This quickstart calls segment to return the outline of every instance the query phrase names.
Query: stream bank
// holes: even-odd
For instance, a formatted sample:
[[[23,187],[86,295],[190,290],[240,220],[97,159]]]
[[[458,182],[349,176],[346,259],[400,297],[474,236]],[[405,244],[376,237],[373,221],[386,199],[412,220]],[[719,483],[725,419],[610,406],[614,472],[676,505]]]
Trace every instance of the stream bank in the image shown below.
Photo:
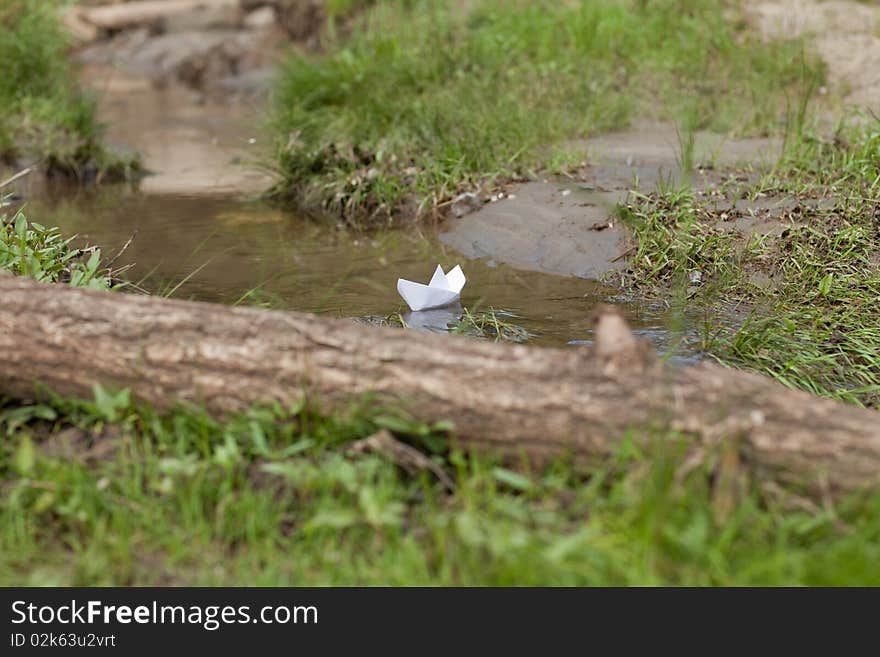
[[[440,240],[471,258],[488,257],[521,268],[583,278],[604,279],[628,268],[633,245],[629,231],[616,217],[617,204],[625,204],[633,192],[649,193],[660,187],[672,188],[683,183],[684,174],[695,189],[711,194],[732,177],[754,175],[759,171],[766,170],[781,157],[781,140],[765,138],[728,139],[706,131],[695,134],[685,171],[682,162],[682,137],[673,124],[643,122],[630,129],[610,133],[570,145],[568,150],[580,152],[585,159],[570,177],[538,180],[509,185],[505,190],[467,208],[474,213],[460,212],[460,216],[445,224]]]
[[[647,186],[675,169],[675,154],[667,142],[675,130],[663,124],[578,145],[591,155],[594,192],[578,191],[560,204],[564,211],[575,200],[587,212],[581,217],[558,212],[548,183],[528,183],[519,197],[526,202],[532,189],[539,193],[519,211],[548,217],[543,223],[524,217],[513,241],[498,236],[512,235],[510,222],[491,220],[493,208],[510,208],[510,196],[450,225],[406,227],[366,235],[314,222],[299,215],[249,201],[272,185],[274,176],[260,165],[268,160],[262,121],[275,60],[286,38],[280,15],[261,6],[238,12],[225,0],[206,13],[197,9],[150,21],[120,25],[95,35],[78,51],[82,80],[99,98],[99,115],[110,143],[119,150],[139,152],[147,174],[133,190],[119,187],[75,192],[62,188],[37,194],[27,210],[34,218],[114,254],[135,235],[117,266],[131,265],[128,276],[149,292],[224,303],[250,303],[357,318],[382,323],[394,315],[418,327],[394,291],[396,277],[423,280],[437,262],[451,265],[460,261],[469,279],[462,303],[471,310],[492,310],[528,333],[531,342],[557,346],[590,344],[589,315],[598,303],[613,300],[622,305],[636,332],[650,338],[660,350],[694,358],[699,352],[701,318],[672,311],[661,302],[647,303],[621,297],[615,287],[598,282],[611,263],[615,269],[626,267],[625,236],[618,225],[603,231],[589,228],[604,221],[635,173]],[[456,321],[455,312],[422,324],[436,330]],[[580,196],[593,193],[601,202],[588,207]]]

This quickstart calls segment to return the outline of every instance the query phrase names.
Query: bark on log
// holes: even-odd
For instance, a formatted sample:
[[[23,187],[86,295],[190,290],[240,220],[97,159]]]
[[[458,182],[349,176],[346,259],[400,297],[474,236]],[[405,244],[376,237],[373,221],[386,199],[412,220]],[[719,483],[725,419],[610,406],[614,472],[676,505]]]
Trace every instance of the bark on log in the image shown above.
[[[61,19],[64,26],[77,45],[83,45],[96,41],[100,34],[98,27],[88,21],[84,18],[80,7],[73,6],[68,8],[62,12]]]
[[[162,407],[181,399],[201,403],[212,413],[223,414],[263,402],[294,403],[305,392],[318,398],[326,410],[343,408],[365,394],[403,408],[422,421],[452,420],[456,439],[465,446],[540,459],[566,452],[583,462],[596,462],[614,453],[625,434],[637,439],[670,429],[680,430],[701,450],[729,440],[743,460],[762,476],[823,492],[848,491],[880,483],[880,414],[785,388],[772,380],[708,363],[684,368],[661,363],[645,345],[634,340],[620,317],[612,312],[600,315],[593,349],[565,350],[494,344],[460,337],[369,327],[352,322],[305,315],[74,289],[58,285],[43,285],[18,277],[0,276],[0,393],[23,399],[33,395],[37,382],[67,396],[90,397],[93,384],[129,388],[136,397]]]
[[[140,0],[123,4],[91,7],[76,7],[76,17],[98,28],[106,30],[118,30],[149,26],[182,14],[205,11],[232,13],[237,16],[240,9],[239,0]]]

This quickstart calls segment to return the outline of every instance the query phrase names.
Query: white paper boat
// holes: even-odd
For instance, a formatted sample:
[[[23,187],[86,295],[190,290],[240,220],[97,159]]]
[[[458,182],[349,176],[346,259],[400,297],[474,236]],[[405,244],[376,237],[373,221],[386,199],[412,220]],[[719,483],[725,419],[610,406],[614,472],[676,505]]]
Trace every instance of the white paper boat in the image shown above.
[[[397,289],[412,311],[427,310],[446,306],[459,300],[461,289],[465,286],[466,279],[459,265],[444,274],[442,267],[438,265],[428,285],[418,283],[404,279],[398,279]]]

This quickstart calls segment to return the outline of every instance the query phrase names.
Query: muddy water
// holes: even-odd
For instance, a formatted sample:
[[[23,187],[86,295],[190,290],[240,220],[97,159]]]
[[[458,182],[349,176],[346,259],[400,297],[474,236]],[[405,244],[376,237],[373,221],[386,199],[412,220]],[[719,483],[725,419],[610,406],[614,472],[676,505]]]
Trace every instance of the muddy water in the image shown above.
[[[360,235],[240,199],[266,189],[273,181],[253,164],[266,157],[266,145],[259,142],[262,103],[259,96],[207,96],[163,79],[133,73],[110,44],[106,56],[87,58],[82,80],[96,92],[110,143],[139,152],[150,174],[140,182],[137,193],[126,188],[27,194],[30,219],[79,236],[80,242],[99,245],[108,257],[137,235],[114,266],[132,265],[124,276],[150,293],[227,304],[243,303],[343,317],[381,319],[401,312],[408,326],[443,331],[462,309],[410,314],[395,290],[398,276],[427,282],[438,262],[448,268],[460,262],[468,278],[461,302],[464,308],[502,311],[506,320],[528,330],[532,344],[576,347],[590,342],[589,318],[596,304],[612,300],[624,310],[636,332],[651,339],[659,350],[689,359],[697,357],[697,317],[677,317],[660,304],[643,304],[614,298],[618,291],[583,276],[596,276],[600,269],[582,268],[586,251],[582,248],[568,258],[580,268],[529,266],[532,250],[544,250],[552,260],[554,244],[574,239],[551,225],[541,234],[534,234],[534,212],[519,238],[529,257],[510,258],[510,248],[480,249],[469,243],[455,246],[427,227]],[[620,252],[620,245],[613,240],[598,254],[606,259]],[[501,229],[511,233],[509,220]],[[470,241],[482,244],[482,234]],[[493,224],[484,229],[492,237]]]
[[[408,310],[394,289],[398,276],[427,281],[438,262],[448,267],[460,262],[468,278],[461,302],[466,308],[499,309],[517,316],[510,320],[533,333],[532,343],[556,346],[590,343],[589,316],[596,303],[611,300],[621,304],[638,332],[652,339],[663,352],[681,337],[668,329],[677,323],[672,313],[662,307],[613,299],[616,291],[595,281],[519,270],[488,260],[469,260],[443,244],[429,230],[397,230],[364,235],[322,225],[263,205],[213,197],[153,195],[106,189],[99,193],[83,193],[29,202],[29,214],[36,221],[60,227],[65,234],[78,234],[81,241],[101,245],[107,255],[115,254],[134,232],[137,236],[115,265],[132,264],[126,276],[154,294],[174,290],[174,297],[231,304],[238,302],[345,317],[381,317]],[[687,318],[682,355],[695,356],[696,318]],[[451,314],[423,322],[436,328],[455,316]],[[418,315],[409,319],[409,324],[420,324]]]
[[[114,68],[91,66],[83,69],[83,80],[100,100],[100,119],[106,128],[105,139],[111,146],[121,150],[137,152],[149,173],[140,183],[140,191],[149,194],[181,194],[205,196],[223,196],[257,194],[270,187],[273,177],[257,165],[266,158],[266,145],[259,141],[266,131],[261,128],[263,110],[260,103],[246,97],[233,97],[226,99],[209,98],[177,85],[157,85],[146,79],[129,76]]]

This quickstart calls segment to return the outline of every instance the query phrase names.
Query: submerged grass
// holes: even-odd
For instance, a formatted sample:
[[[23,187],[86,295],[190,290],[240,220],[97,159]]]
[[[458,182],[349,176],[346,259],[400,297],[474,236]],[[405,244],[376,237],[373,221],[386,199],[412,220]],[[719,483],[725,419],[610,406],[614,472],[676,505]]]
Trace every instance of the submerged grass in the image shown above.
[[[100,142],[100,128],[95,117],[95,105],[78,87],[69,62],[67,40],[57,20],[61,0],[0,0],[0,60],[3,64],[3,74],[0,78],[0,163],[38,159],[49,172],[85,180],[93,178],[116,179],[130,178],[138,169],[137,160],[110,154]]]
[[[716,0],[639,2],[630,0],[565,2],[481,0],[469,3],[434,0],[384,0],[365,12],[351,37],[331,45],[327,55],[290,55],[279,76],[275,91],[274,131],[277,135],[277,166],[283,178],[276,191],[308,209],[318,208],[353,221],[367,217],[386,220],[404,211],[424,214],[441,207],[457,192],[525,175],[538,169],[561,166],[572,140],[619,125],[644,114],[673,118],[686,111],[694,125],[739,132],[775,129],[782,123],[786,102],[815,72],[804,59],[800,43],[762,44],[746,31],[729,3]]]
[[[481,310],[477,307],[470,309],[465,307],[457,318],[445,324],[436,326],[431,329],[437,332],[446,330],[450,333],[464,335],[474,338],[485,339],[500,342],[523,343],[535,336],[524,327],[512,321],[518,318],[514,313],[493,308],[486,310]],[[384,316],[366,316],[355,319],[359,322],[376,326],[388,326],[405,329],[410,328],[405,315],[397,312]]]
[[[629,284],[644,289],[685,289],[690,304],[740,303],[751,310],[739,327],[714,330],[706,336],[706,350],[724,362],[772,376],[788,385],[857,404],[880,407],[880,160],[880,121],[856,127],[842,127],[831,138],[819,138],[808,131],[790,140],[780,163],[770,172],[752,182],[730,181],[707,191],[676,189],[635,197],[621,213],[638,240]],[[700,285],[692,285],[694,271],[699,273]]]
[[[166,416],[131,404],[129,396],[96,389],[94,401],[0,406],[0,583],[4,584],[407,585],[661,585],[880,584],[876,564],[880,554],[880,497],[861,497],[836,506],[815,507],[795,497],[764,492],[757,481],[732,497],[708,467],[681,472],[683,442],[676,436],[632,436],[608,463],[585,473],[560,462],[546,468],[510,470],[497,462],[447,449],[442,433],[361,406],[327,418],[311,407],[256,409],[221,423],[183,408]],[[346,447],[384,426],[423,451],[435,466],[409,475],[382,454],[357,454]],[[445,470],[452,485],[435,477],[437,466]]]
[[[513,342],[517,343],[526,342],[532,335],[527,329],[511,320],[518,319],[515,314],[490,307],[488,310],[484,310],[463,308],[463,313],[459,320],[449,328],[452,333],[491,339],[497,342]]]

